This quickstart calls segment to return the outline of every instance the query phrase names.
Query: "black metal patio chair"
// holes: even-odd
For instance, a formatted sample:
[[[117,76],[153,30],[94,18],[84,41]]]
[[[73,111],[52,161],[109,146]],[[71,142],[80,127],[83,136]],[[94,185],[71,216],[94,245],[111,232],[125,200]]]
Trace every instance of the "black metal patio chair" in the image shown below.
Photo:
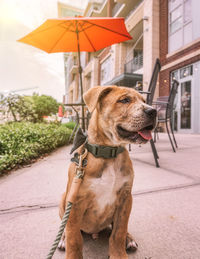
[[[156,134],[158,134],[158,128],[160,123],[165,123],[167,132],[173,151],[176,152],[175,146],[177,149],[178,147],[174,134],[173,125],[174,104],[174,103],[178,89],[179,83],[177,80],[173,80],[171,89],[168,97],[164,96],[163,97],[159,97],[156,102],[152,103],[157,106],[156,107],[158,115],[158,121],[157,126],[154,131],[154,141],[156,141]],[[171,131],[172,136],[171,138],[170,132]],[[169,127],[168,125],[169,123]]]
[[[146,103],[151,106],[152,106],[153,101],[156,87],[158,76],[159,73],[161,68],[160,60],[157,58],[155,63],[153,71],[149,85],[148,90],[147,92],[143,91],[139,91],[139,93],[148,95],[147,96],[146,99]],[[155,161],[156,167],[159,167],[158,158],[159,158],[154,142],[152,138],[150,141],[151,146]],[[131,151],[131,145],[129,145],[129,151]]]

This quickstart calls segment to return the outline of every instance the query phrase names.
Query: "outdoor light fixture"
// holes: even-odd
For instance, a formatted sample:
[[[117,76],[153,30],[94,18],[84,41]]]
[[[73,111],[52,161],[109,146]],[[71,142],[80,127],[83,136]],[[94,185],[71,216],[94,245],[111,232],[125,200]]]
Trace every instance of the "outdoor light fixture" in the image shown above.
[[[148,16],[144,16],[143,19],[144,21],[148,21],[149,19],[149,17]]]

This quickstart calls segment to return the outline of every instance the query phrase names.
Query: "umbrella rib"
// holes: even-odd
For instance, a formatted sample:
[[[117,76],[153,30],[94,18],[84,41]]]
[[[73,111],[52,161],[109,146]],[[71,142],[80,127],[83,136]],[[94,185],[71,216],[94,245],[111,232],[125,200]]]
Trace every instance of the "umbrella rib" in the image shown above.
[[[67,27],[68,31],[75,33],[77,31],[73,30],[69,30],[69,27],[71,26]],[[58,25],[58,26],[63,28],[66,29],[66,27],[61,25]],[[71,25],[71,24],[70,23],[70,25]]]
[[[82,29],[83,30],[79,32],[82,32],[84,30],[88,29],[94,26],[93,24],[88,24],[87,21],[83,21],[82,25],[81,23],[80,25]],[[86,28],[82,27],[86,24],[87,27]]]
[[[90,25],[96,26],[101,28],[112,32],[125,37],[129,39],[130,39],[132,38],[127,35],[122,33],[120,33],[118,32],[113,30],[100,25],[98,25],[94,23],[87,21],[87,23],[92,24]]]
[[[82,24],[79,25],[81,26],[83,33],[84,31],[84,33],[90,44],[95,52],[96,52],[96,50],[89,37],[86,32],[82,26]]]

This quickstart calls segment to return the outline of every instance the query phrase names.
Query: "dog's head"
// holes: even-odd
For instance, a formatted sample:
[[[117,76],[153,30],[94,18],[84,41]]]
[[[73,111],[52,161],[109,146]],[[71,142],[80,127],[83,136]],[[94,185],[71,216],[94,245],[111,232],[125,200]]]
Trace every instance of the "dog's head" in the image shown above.
[[[99,86],[89,89],[84,95],[84,100],[90,112],[93,112],[95,109],[98,114],[98,122],[99,126],[104,132],[106,136],[110,139],[113,144],[117,145],[121,144],[134,143],[138,144],[145,143],[151,138],[151,130],[155,127],[156,123],[156,116],[157,114],[155,109],[145,103],[143,96],[136,91],[130,88],[113,86]]]

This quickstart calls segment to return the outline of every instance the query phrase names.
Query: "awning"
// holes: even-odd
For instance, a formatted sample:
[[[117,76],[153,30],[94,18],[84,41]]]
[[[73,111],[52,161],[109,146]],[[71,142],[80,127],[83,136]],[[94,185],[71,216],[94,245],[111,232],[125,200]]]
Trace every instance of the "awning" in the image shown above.
[[[115,77],[111,80],[105,83],[104,85],[111,85],[124,86],[134,88],[136,85],[137,81],[142,81],[143,77],[143,75],[141,74],[125,73],[124,73],[120,75]]]

